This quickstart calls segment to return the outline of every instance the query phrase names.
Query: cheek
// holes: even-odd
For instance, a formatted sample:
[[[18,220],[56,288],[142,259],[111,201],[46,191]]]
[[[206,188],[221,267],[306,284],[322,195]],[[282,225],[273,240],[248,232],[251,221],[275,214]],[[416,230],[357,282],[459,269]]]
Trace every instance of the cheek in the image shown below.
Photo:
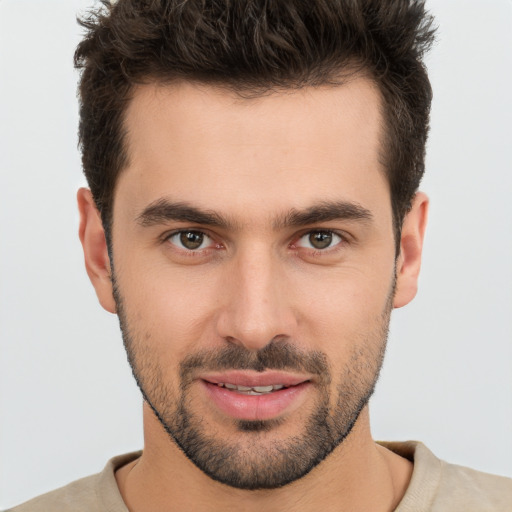
[[[230,301],[240,300],[240,291],[236,286],[232,295],[226,281],[232,273],[222,265],[212,266],[173,267],[163,258],[155,258],[152,263],[142,251],[140,255],[135,254],[116,263],[116,274],[131,332],[142,343],[151,344],[151,350],[170,364],[176,364],[189,354],[219,344],[216,320],[226,308],[230,310]],[[274,306],[286,309],[296,317],[297,331],[288,333],[290,338],[306,348],[323,351],[336,364],[347,360],[354,345],[370,337],[381,325],[392,282],[392,270],[382,260],[379,264],[370,265],[364,262],[342,268],[296,267],[282,266],[276,276],[279,299]]]
[[[215,288],[211,279],[205,279],[200,272],[174,272],[167,265],[137,266],[144,269],[142,272],[134,272],[134,266],[125,265],[118,277],[118,283],[123,302],[124,311],[133,337],[142,343],[150,343],[152,351],[162,358],[170,358],[174,361],[179,361],[189,354],[204,345],[205,340],[212,339],[211,327],[216,301],[214,292]]]
[[[365,324],[384,311],[392,289],[393,279],[393,270],[388,268],[379,273],[357,269],[333,273],[325,278],[321,276],[314,276],[303,281],[302,285],[295,286],[294,296],[303,304],[308,304],[305,310],[324,324]]]
[[[345,364],[357,347],[366,344],[379,344],[385,334],[382,330],[387,327],[387,315],[393,282],[392,271],[382,273],[380,279],[374,279],[372,275],[355,272],[343,273],[322,286],[318,286],[319,282],[309,287],[309,294],[296,294],[303,305],[301,311],[301,335],[312,349],[321,350],[326,354],[333,365]]]

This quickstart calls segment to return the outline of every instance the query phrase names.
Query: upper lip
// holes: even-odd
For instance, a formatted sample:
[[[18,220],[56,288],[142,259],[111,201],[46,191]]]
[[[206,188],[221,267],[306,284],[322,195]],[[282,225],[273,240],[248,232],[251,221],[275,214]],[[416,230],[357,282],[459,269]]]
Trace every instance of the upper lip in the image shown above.
[[[275,371],[267,371],[263,373],[258,373],[254,371],[240,370],[230,370],[230,371],[210,373],[199,376],[199,378],[212,384],[227,383],[239,386],[245,386],[250,387],[259,386],[282,385],[288,387],[297,385],[309,381],[309,377],[302,375],[285,372]]]

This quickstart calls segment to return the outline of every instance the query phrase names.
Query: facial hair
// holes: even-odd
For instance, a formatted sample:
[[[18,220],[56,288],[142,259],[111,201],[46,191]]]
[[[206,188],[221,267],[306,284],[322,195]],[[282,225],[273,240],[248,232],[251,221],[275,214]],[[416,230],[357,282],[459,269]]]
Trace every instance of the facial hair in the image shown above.
[[[332,372],[326,355],[319,351],[302,351],[289,339],[276,338],[259,351],[252,352],[236,344],[228,343],[221,349],[200,351],[186,357],[180,364],[178,389],[167,380],[157,356],[152,352],[148,342],[149,336],[142,339],[134,334],[126,314],[123,300],[113,272],[112,278],[118,317],[129,362],[135,379],[144,399],[151,408],[170,438],[197,467],[214,480],[235,488],[249,490],[280,488],[303,477],[320,463],[346,439],[373,393],[383,361],[387,339],[394,286],[391,291],[376,329],[355,344],[334,388]],[[278,419],[260,421],[234,420],[240,438],[228,437],[194,411],[194,401],[191,389],[196,373],[225,370],[253,370],[259,372],[270,370],[285,370],[314,375],[317,396],[314,408],[305,421],[301,433],[282,440],[269,440],[269,432],[278,428],[282,421]]]

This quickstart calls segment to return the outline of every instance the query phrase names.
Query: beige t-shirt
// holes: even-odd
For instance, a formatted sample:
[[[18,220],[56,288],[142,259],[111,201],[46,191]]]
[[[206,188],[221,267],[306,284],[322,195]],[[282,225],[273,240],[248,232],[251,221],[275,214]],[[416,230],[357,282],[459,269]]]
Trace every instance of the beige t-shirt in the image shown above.
[[[411,481],[406,493],[397,508],[395,512],[512,512],[512,479],[479,472],[465,467],[449,464],[439,459],[420,442],[381,442],[383,446],[412,461],[414,465]],[[64,487],[40,496],[14,508],[8,512],[128,512],[116,483],[115,472],[118,468],[137,458],[141,451],[115,457],[110,460],[102,472],[76,481]]]

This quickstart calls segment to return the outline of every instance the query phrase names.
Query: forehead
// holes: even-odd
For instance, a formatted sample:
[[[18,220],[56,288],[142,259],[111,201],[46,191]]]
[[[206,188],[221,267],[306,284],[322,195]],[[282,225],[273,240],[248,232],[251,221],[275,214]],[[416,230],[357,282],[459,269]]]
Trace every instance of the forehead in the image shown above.
[[[233,92],[209,86],[183,82],[170,85],[151,84],[140,86],[135,90],[125,116],[126,142],[128,165],[119,178],[115,196],[115,203],[122,197],[122,202],[139,209],[161,197],[171,196],[173,200],[192,202],[209,209],[235,214],[237,209],[243,212],[286,209],[308,207],[308,203],[326,200],[349,200],[361,202],[374,191],[389,194],[381,163],[380,133],[382,128],[380,95],[374,83],[364,78],[354,78],[340,87],[308,87],[298,90],[271,93],[260,97],[243,98]]]

